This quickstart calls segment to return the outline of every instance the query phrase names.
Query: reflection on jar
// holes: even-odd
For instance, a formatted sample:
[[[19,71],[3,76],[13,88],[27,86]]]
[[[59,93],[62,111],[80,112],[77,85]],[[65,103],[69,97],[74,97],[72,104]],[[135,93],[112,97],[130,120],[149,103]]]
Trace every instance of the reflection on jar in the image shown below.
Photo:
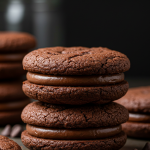
[[[38,43],[37,48],[44,47],[57,46],[61,45],[62,47],[64,44],[64,31],[63,20],[64,20],[62,8],[62,0],[0,0],[0,15],[2,22],[0,22],[0,30],[3,31],[20,31],[27,32],[33,34],[36,38]]]

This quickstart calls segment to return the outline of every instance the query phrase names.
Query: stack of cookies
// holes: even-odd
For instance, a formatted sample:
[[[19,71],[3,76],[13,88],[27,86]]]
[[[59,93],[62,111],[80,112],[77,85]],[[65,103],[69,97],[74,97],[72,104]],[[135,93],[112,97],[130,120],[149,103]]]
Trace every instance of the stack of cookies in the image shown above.
[[[24,57],[23,64],[24,69],[28,71],[27,76],[27,80],[23,84],[23,92],[29,97],[38,100],[40,100],[27,105],[24,109],[21,116],[23,121],[27,123],[26,130],[22,134],[21,138],[23,143],[27,148],[36,150],[37,149],[58,149],[62,150],[63,149],[67,150],[72,149],[77,150],[81,149],[82,150],[112,150],[119,149],[126,143],[126,136],[120,125],[128,120],[128,112],[126,108],[112,101],[120,98],[125,95],[129,87],[128,83],[124,80],[124,76],[123,72],[127,71],[130,67],[130,60],[122,53],[101,47],[97,48],[73,47],[69,48],[61,47],[55,47],[53,48],[45,48],[36,50],[31,52]]]
[[[8,123],[10,124],[17,123],[21,121],[21,117],[20,117],[22,109],[30,102],[29,98],[26,97],[21,88],[22,86],[22,82],[21,78],[27,73],[22,69],[22,59],[31,48],[34,48],[36,43],[34,37],[29,34],[25,33],[7,32],[0,32],[0,125],[4,125]]]
[[[122,98],[116,101],[119,103],[125,106],[129,111],[129,118],[128,122],[124,123],[123,125],[123,129],[126,133],[127,135],[131,137],[138,138],[150,139],[150,86],[146,86],[148,87],[138,87],[129,89],[128,93]]]

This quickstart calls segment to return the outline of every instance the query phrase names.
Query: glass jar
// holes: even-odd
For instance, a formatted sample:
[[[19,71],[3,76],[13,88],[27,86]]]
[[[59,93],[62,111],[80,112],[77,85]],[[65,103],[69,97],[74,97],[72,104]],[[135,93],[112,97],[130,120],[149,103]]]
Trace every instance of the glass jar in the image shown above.
[[[3,31],[20,31],[27,32],[32,34],[36,37],[38,45],[38,48],[42,47],[46,47],[64,45],[63,20],[63,12],[61,8],[62,0],[0,0],[0,17],[2,18],[0,24],[0,30]]]

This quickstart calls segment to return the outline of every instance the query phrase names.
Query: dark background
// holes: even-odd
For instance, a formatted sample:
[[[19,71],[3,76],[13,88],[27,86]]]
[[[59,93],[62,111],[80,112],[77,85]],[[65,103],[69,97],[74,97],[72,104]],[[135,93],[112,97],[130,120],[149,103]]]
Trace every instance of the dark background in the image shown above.
[[[79,45],[91,47],[93,46],[97,47],[98,46],[102,46],[119,51],[127,55],[131,61],[131,68],[127,75],[135,77],[142,76],[150,76],[150,16],[150,1],[115,1],[109,0],[103,1],[87,0],[86,2],[77,0],[75,1],[71,1],[67,0],[65,5],[66,27],[66,46],[73,46],[71,45],[77,46]]]
[[[31,33],[35,35],[39,43],[37,47],[60,46],[79,46],[96,47],[101,46],[116,50],[121,52],[127,55],[131,61],[131,69],[125,74],[129,77],[150,77],[150,71],[149,67],[150,63],[150,52],[149,48],[150,42],[150,1],[146,0],[140,1],[135,1],[130,0],[126,1],[122,1],[116,0],[117,1],[107,0],[103,1],[99,0],[85,0],[87,1],[79,0],[46,0],[41,3],[34,1],[34,2],[26,0],[27,1],[22,1],[25,7],[24,17],[20,23],[21,28],[18,29],[18,31],[25,31]],[[0,15],[1,19],[0,24],[0,30],[14,30],[7,27],[6,23],[7,24],[4,13],[7,9],[0,7]],[[8,3],[2,5],[7,7]],[[0,0],[4,2],[6,0]]]

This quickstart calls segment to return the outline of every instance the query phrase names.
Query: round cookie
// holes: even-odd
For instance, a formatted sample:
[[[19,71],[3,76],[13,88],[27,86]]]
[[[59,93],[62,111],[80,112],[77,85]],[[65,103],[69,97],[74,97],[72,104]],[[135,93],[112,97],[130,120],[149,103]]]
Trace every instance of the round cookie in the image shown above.
[[[128,112],[143,113],[150,113],[150,86],[146,86],[148,87],[142,87],[130,88],[126,95],[119,100],[117,102],[121,104],[122,105],[123,105],[130,111]]]
[[[17,78],[21,76],[26,74],[26,70],[25,72],[22,68],[22,66],[21,62],[16,62],[10,63],[6,62],[8,63],[0,63],[0,79],[16,78]]]
[[[28,71],[27,76],[27,81],[24,82],[23,86],[23,90],[26,95],[31,98],[44,102],[54,104],[59,104],[80,105],[90,103],[102,104],[110,102],[120,98],[125,95],[128,89],[129,85],[124,79],[124,72],[130,68],[130,62],[126,55],[116,51],[101,47],[94,48],[78,47],[72,47],[68,48],[64,47],[53,47],[49,48],[45,48],[36,50],[29,53],[24,57],[23,62],[23,68]]]
[[[119,52],[111,50],[107,48],[100,47],[96,48],[76,47],[72,47],[68,48],[64,47],[54,47],[52,48],[44,48],[33,51],[29,53],[24,57],[23,62],[23,68],[31,72],[35,72],[44,74],[59,75],[90,75],[111,74],[115,74],[124,72],[130,69],[130,62],[126,55],[123,54]]]
[[[12,140],[11,140],[8,138],[4,136],[0,135],[0,149],[3,150],[21,150],[21,148],[17,143]]]
[[[55,140],[47,139],[37,138],[30,135],[29,135],[27,131],[24,131],[21,136],[21,139],[23,143],[27,148],[32,149],[41,149],[45,150],[49,149],[53,150],[55,149],[64,150],[62,149],[69,150],[71,149],[76,150],[96,150],[94,149],[99,150],[117,150],[119,149],[125,144],[126,140],[126,136],[123,131],[119,134],[115,136],[108,138],[96,140],[60,140]]]
[[[36,43],[35,38],[31,35],[27,33],[17,32],[0,32],[0,79],[17,78],[23,76],[21,75],[25,75],[26,71],[23,70],[22,65],[22,60],[26,53],[31,49],[35,47]]]
[[[91,128],[106,127],[119,125],[127,121],[129,116],[128,115],[128,111],[122,106],[118,104],[113,102],[108,104],[102,105],[95,105],[93,104],[81,106],[65,105],[54,105],[46,103],[38,102],[35,102],[28,104],[24,109],[21,116],[23,122],[31,125],[44,127],[55,128],[68,128],[66,129],[73,128]]]
[[[107,103],[114,100],[118,99],[125,95],[129,87],[128,82],[124,81],[120,83],[112,85],[103,86],[89,87],[69,87],[61,86],[63,87],[57,86],[51,86],[39,85],[28,82],[30,81],[26,81],[24,82],[23,83],[23,90],[26,95],[31,98],[34,99],[49,103],[54,104],[65,104],[76,105],[80,105],[88,103],[98,103],[102,104]]]
[[[123,129],[126,133],[128,136],[136,138],[150,138],[150,86],[146,86],[148,87],[141,87],[133,88],[129,89],[129,90],[125,96],[118,100],[116,102],[126,107],[129,111],[129,118],[128,122],[124,123],[122,127],[123,127]]]
[[[0,53],[16,52],[20,52],[27,51],[35,47],[36,46],[36,42],[34,37],[31,35],[27,33],[19,32],[0,32]]]
[[[27,98],[25,94],[23,93],[22,88],[22,82],[23,81],[19,80],[14,81],[16,80],[10,81],[12,80],[5,82],[1,82],[0,85],[0,102],[2,103],[17,101],[22,101],[22,100]]]
[[[46,103],[38,102],[33,102],[25,107],[23,111],[21,116],[23,121],[27,123],[26,130],[22,133],[21,138],[22,142],[27,148],[31,149],[35,148],[36,149],[65,149],[67,150],[72,149],[76,150],[81,149],[85,150],[106,149],[120,149],[124,145],[126,141],[126,137],[125,133],[121,130],[121,124],[128,120],[128,111],[122,106],[114,102],[102,105],[87,104],[82,106],[78,105],[54,105]],[[94,131],[98,131],[99,129],[100,133]],[[70,137],[68,140],[68,135]],[[53,136],[53,138],[48,138],[51,137]],[[76,137],[73,136],[76,135]]]

